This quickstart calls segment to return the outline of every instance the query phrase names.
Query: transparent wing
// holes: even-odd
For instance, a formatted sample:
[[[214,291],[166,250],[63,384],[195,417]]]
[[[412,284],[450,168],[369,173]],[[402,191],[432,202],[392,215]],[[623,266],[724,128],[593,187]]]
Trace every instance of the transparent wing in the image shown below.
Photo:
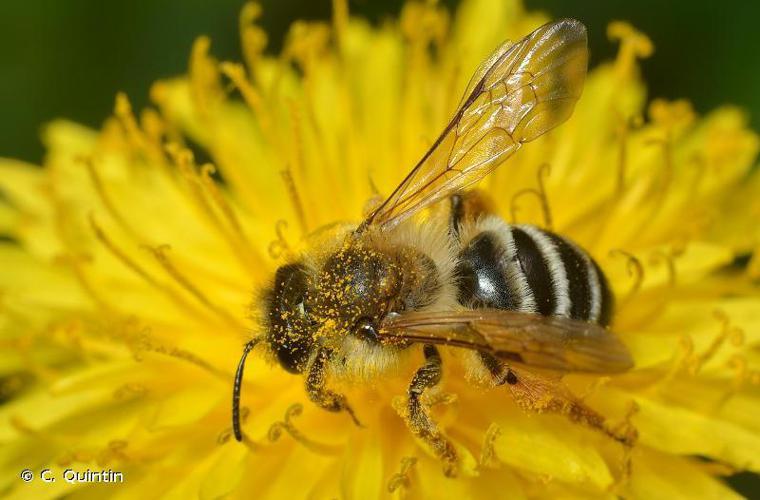
[[[401,342],[415,342],[441,344],[490,352],[502,359],[540,368],[601,373],[614,373],[626,371],[634,365],[627,349],[613,334],[596,324],[560,317],[551,317],[535,314],[495,309],[432,312],[411,312],[387,319],[381,327],[380,332],[381,339],[386,343]]]
[[[425,207],[482,179],[526,142],[533,140],[562,123],[570,116],[583,88],[587,66],[587,39],[585,26],[577,20],[565,19],[541,27],[516,43],[505,42],[478,68],[469,85],[458,111],[431,148],[395,190],[365,221],[362,228],[370,224],[389,228]]]

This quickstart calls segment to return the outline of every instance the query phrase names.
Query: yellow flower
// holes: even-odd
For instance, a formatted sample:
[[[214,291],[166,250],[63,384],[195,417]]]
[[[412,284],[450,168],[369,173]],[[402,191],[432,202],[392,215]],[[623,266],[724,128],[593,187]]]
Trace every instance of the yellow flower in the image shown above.
[[[115,113],[98,132],[61,120],[48,125],[43,136],[49,152],[42,169],[7,159],[0,165],[0,328],[0,491],[12,498],[84,497],[261,498],[462,498],[527,497],[726,498],[738,496],[719,478],[743,469],[760,473],[760,227],[760,177],[751,169],[759,144],[740,111],[727,107],[698,118],[686,101],[655,101],[648,107],[636,60],[653,52],[652,42],[625,23],[612,23],[608,35],[621,43],[617,59],[592,70],[572,119],[524,149],[481,185],[493,195],[504,218],[548,226],[587,248],[607,273],[619,303],[613,327],[634,355],[636,369],[614,377],[567,375],[563,381],[614,428],[639,433],[631,447],[555,414],[525,413],[503,389],[485,390],[469,386],[455,362],[448,363],[434,413],[461,456],[460,473],[455,479],[444,478],[440,462],[408,430],[397,409],[419,358],[401,366],[391,378],[341,387],[365,427],[355,427],[345,414],[328,413],[307,402],[302,380],[253,354],[243,390],[245,443],[230,440],[230,396],[233,373],[243,342],[250,337],[252,297],[268,283],[282,258],[301,249],[303,234],[335,221],[357,221],[375,192],[388,193],[441,131],[476,65],[505,38],[517,39],[547,20],[512,1],[467,0],[453,17],[431,4],[409,3],[398,22],[375,27],[348,15],[345,2],[336,0],[332,24],[296,22],[279,57],[265,56],[266,35],[254,24],[260,12],[254,3],[243,8],[240,26],[245,65],[214,60],[206,37],[194,43],[188,76],[156,83],[151,93],[155,106],[135,115],[125,95],[117,96]],[[121,471],[122,484],[74,483],[61,479],[65,468]],[[22,482],[17,475],[22,468],[51,469],[59,480]]]

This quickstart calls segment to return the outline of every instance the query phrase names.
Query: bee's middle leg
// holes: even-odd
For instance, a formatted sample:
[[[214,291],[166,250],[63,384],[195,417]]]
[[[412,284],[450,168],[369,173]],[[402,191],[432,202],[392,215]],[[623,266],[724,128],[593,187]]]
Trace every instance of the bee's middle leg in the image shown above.
[[[442,375],[442,361],[438,351],[433,345],[425,345],[423,350],[425,357],[425,364],[416,371],[408,390],[408,424],[412,432],[427,443],[444,463],[444,472],[448,477],[456,476],[456,466],[457,454],[452,444],[445,438],[429,415],[421,399],[426,390],[438,384]]]
[[[362,426],[354,412],[347,402],[345,396],[337,393],[326,388],[326,368],[331,356],[331,352],[325,349],[321,349],[316,353],[309,366],[306,378],[306,391],[310,400],[322,408],[328,411],[335,412],[346,411],[357,426]]]

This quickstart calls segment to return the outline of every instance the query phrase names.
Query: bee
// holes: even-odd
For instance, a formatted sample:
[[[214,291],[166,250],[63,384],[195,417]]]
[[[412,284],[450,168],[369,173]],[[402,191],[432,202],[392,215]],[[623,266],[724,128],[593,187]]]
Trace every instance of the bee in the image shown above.
[[[493,212],[484,193],[466,189],[489,174],[523,146],[567,120],[581,94],[587,69],[587,38],[585,26],[577,20],[565,19],[544,25],[515,43],[504,42],[475,71],[458,109],[434,144],[388,197],[358,225],[347,225],[314,237],[308,252],[278,268],[260,304],[263,334],[246,343],[234,380],[232,419],[234,435],[240,442],[239,401],[246,355],[260,342],[287,372],[304,375],[307,397],[324,410],[347,413],[358,426],[360,421],[346,397],[329,389],[329,377],[371,380],[393,370],[402,354],[421,348],[425,360],[407,386],[406,421],[411,432],[427,444],[443,462],[446,475],[456,475],[457,451],[436,425],[421,396],[441,381],[442,369],[441,346],[466,349],[466,360],[494,386],[507,385],[517,403],[526,408],[559,412],[605,432],[622,441],[629,439],[608,429],[602,417],[541,371],[615,373],[630,369],[633,361],[625,347],[608,329],[615,305],[606,278],[590,255],[568,239],[533,225],[510,225]],[[429,207],[424,224],[410,217]]]

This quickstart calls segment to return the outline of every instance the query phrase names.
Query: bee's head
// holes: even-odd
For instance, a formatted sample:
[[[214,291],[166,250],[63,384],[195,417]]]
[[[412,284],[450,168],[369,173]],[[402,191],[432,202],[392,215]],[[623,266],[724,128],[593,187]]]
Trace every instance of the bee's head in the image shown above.
[[[387,251],[363,244],[354,243],[345,245],[327,256],[315,270],[302,263],[287,264],[277,270],[267,306],[268,342],[283,368],[296,374],[303,371],[315,344],[339,343],[347,335],[353,335],[368,342],[378,342],[377,327],[387,314],[415,308],[426,304],[437,289],[438,278],[434,263],[427,257],[410,249]]]

